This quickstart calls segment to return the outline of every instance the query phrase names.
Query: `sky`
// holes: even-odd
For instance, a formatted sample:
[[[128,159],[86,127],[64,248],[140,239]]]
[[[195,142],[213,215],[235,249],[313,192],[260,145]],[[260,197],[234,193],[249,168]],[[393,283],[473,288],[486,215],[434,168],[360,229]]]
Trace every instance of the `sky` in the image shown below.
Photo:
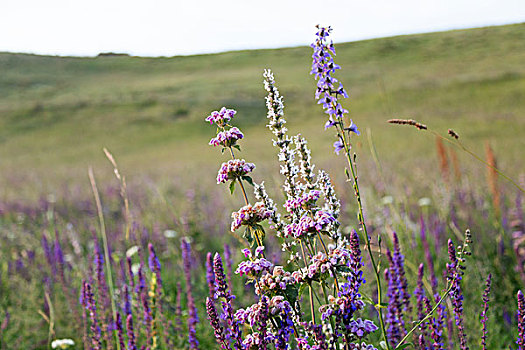
[[[0,0],[0,51],[19,52],[68,56],[94,56],[101,52],[114,52],[142,56],[168,56],[210,53],[234,50],[284,47],[310,44],[313,38],[316,24],[331,25],[334,30],[332,37],[335,42],[353,41],[378,37],[525,22],[525,0],[442,0],[438,1],[418,0],[349,0],[345,1],[325,0],[310,1],[266,0],[262,1],[204,0],[141,0]]]

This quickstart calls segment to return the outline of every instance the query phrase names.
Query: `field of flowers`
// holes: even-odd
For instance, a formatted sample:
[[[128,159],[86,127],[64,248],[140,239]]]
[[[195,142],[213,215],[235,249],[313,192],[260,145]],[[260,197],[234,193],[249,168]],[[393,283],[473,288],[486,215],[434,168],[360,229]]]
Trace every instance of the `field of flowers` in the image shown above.
[[[327,169],[316,168],[306,138],[288,131],[301,128],[286,121],[285,102],[279,91],[279,76],[265,69],[260,88],[266,93],[267,143],[262,146],[274,153],[280,174],[260,172],[256,159],[243,159],[245,150],[256,147],[241,129],[243,115],[232,104],[201,116],[209,126],[209,151],[222,153],[217,175],[206,168],[183,176],[193,178],[192,187],[176,178],[154,187],[144,181],[128,182],[116,155],[104,150],[114,177],[109,181],[97,181],[96,170],[90,169],[85,188],[65,187],[61,194],[40,197],[38,201],[11,200],[0,203],[0,349],[318,349],[525,349],[525,298],[521,292],[525,282],[524,178],[499,168],[496,155],[488,142],[484,150],[472,150],[463,145],[463,136],[452,129],[437,130],[412,119],[389,119],[392,129],[405,129],[407,137],[433,136],[439,161],[431,170],[439,177],[418,177],[435,183],[411,185],[410,170],[398,175],[379,161],[369,134],[350,118],[347,90],[337,78],[339,70],[329,28],[319,27],[312,47],[311,92],[318,104],[319,131],[332,136],[333,151],[338,155],[336,165],[320,161]],[[368,137],[372,160],[360,160],[360,138]],[[457,154],[473,159],[473,173],[465,173]],[[517,159],[516,169],[523,169],[523,159]]]

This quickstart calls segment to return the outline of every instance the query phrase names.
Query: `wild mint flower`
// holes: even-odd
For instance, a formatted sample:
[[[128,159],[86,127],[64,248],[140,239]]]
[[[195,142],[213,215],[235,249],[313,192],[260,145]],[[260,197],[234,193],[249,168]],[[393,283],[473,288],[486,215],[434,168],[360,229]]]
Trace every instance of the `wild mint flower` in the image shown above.
[[[255,169],[255,165],[252,163],[247,163],[244,159],[238,160],[240,159],[234,159],[222,164],[217,176],[217,184],[224,183],[228,181],[236,180],[246,175],[251,172]]]
[[[265,206],[271,213],[269,220],[270,224],[272,225],[269,227],[275,229],[277,237],[281,237],[283,233],[284,224],[281,220],[281,215],[277,211],[274,201],[270,198],[265,189],[264,182],[261,182],[261,184],[255,184],[254,189],[255,197],[259,200],[263,202]]]
[[[267,219],[271,217],[271,212],[266,208],[262,202],[258,202],[253,205],[249,204],[244,206],[238,211],[232,213],[233,220],[231,226],[232,233],[243,225],[252,227]]]
[[[244,136],[240,130],[236,127],[232,127],[231,129],[222,131],[219,132],[216,137],[210,140],[209,145],[216,146],[231,147],[236,145],[237,141],[243,138]]]
[[[334,217],[327,212],[320,210],[315,213],[313,219],[310,215],[305,214],[301,217],[297,223],[292,223],[286,226],[285,231],[285,236],[289,237],[300,238],[307,236],[314,235],[319,232],[325,232],[328,227],[337,221]]]
[[[215,123],[218,127],[224,127],[233,117],[236,113],[236,111],[232,109],[228,109],[224,107],[222,107],[220,111],[213,111],[205,120],[213,124]]]
[[[314,188],[316,184],[314,180],[315,176],[314,171],[315,166],[311,160],[311,152],[307,145],[307,140],[300,135],[294,136],[294,141],[296,145],[297,153],[299,155],[300,167],[300,173],[302,178],[305,182],[307,188],[310,189]]]
[[[321,192],[318,190],[312,190],[299,197],[289,199],[285,202],[285,206],[286,210],[290,213],[297,209],[302,208],[306,210],[310,209],[316,202],[320,198]]]

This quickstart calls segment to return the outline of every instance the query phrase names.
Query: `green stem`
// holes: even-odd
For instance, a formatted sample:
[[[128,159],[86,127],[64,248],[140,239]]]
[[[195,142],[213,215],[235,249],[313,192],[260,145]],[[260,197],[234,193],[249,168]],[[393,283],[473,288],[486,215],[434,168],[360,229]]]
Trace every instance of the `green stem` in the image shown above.
[[[352,175],[354,183],[354,192],[358,205],[360,226],[361,226],[365,238],[366,246],[373,268],[377,287],[377,304],[374,309],[378,312],[382,334],[388,350],[390,350],[390,346],[387,339],[386,333],[386,329],[381,309],[382,305],[382,294],[381,281],[377,265],[374,258],[369,237],[364,219],[363,208],[359,189],[357,173],[352,160],[350,152],[350,145],[345,133],[341,122],[336,125],[339,136],[343,142],[345,153]]]
[[[100,227],[100,231],[103,241],[105,259],[105,263],[107,272],[107,276],[108,284],[110,292],[110,297],[112,310],[113,320],[116,320],[117,314],[114,297],[114,288],[113,281],[112,272],[110,260],[107,237],[104,218],[99,194],[95,179],[92,168],[90,166],[88,173],[95,199],[98,215]],[[114,331],[114,335],[116,339],[117,349],[120,350],[120,345],[116,331]]]
[[[401,340],[395,347],[394,350],[399,348],[409,337],[421,324],[429,319],[437,308],[448,295],[450,292],[452,288],[452,282],[440,299],[432,309],[432,310],[423,317]]]

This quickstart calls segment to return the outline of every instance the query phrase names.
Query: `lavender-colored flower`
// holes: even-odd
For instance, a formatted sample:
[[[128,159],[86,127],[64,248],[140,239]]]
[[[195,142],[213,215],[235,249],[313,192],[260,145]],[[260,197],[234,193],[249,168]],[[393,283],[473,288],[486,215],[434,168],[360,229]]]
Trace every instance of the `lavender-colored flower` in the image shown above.
[[[229,286],[230,285],[232,285],[232,270],[233,262],[231,250],[230,246],[226,243],[224,245],[224,259],[226,267],[226,274]],[[210,263],[212,261],[211,257],[210,259]],[[210,265],[212,269],[212,265],[210,264]]]
[[[101,350],[102,346],[101,337],[102,337],[101,330],[98,324],[97,310],[93,292],[90,284],[84,281],[85,298],[85,302],[87,306],[90,318],[91,326],[91,337],[92,349],[97,350]]]
[[[358,135],[360,135],[360,133],[357,128],[357,125],[353,123],[352,119],[350,124],[351,125],[343,130],[346,130],[352,132],[353,132]]]
[[[116,324],[118,340],[119,340],[120,349],[125,350],[126,348],[124,340],[123,329],[121,317],[120,313],[117,312],[116,315]]]
[[[129,278],[129,283],[132,290],[135,286],[134,275],[132,268],[132,262],[131,257],[127,257],[127,267]]]
[[[520,289],[517,294],[518,306],[518,335],[516,343],[518,346],[518,350],[525,350],[525,298]]]
[[[368,320],[363,320],[359,318],[350,322],[349,328],[350,332],[360,339],[365,337],[371,333],[377,330],[378,328],[372,321]]]
[[[130,315],[128,315],[126,319],[126,323],[128,339],[128,350],[137,350],[136,342],[136,338],[133,326],[133,317],[130,313]]]
[[[229,334],[233,339],[235,348],[238,350],[242,350],[242,336],[241,331],[234,317],[232,302],[235,297],[231,293],[226,280],[221,257],[217,252],[214,257],[214,269],[216,284],[216,294],[215,296],[217,299],[222,298],[221,302],[223,311],[223,317],[227,320]]]
[[[149,256],[148,260],[149,268],[156,276],[157,278],[157,289],[159,293],[162,287],[162,279],[160,273],[161,267],[159,259],[156,253],[155,252],[155,248],[153,248],[153,244],[149,243],[148,244]]]
[[[232,109],[227,109],[226,107],[222,107],[220,111],[215,111],[210,114],[205,120],[209,122],[210,122],[210,124],[216,123],[215,124],[220,127],[224,127],[233,117],[236,113],[236,111]]]
[[[210,140],[209,145],[216,146],[231,147],[236,145],[237,141],[243,138],[244,136],[240,130],[236,127],[232,127],[231,129],[222,131],[218,133],[216,137]]]
[[[209,320],[211,325],[214,330],[214,334],[217,341],[221,346],[222,350],[227,350],[231,349],[231,348],[225,335],[223,327],[220,325],[220,321],[212,298],[206,297],[206,308]]]
[[[468,350],[463,322],[463,297],[460,283],[462,279],[459,261],[456,255],[454,244],[450,238],[448,241],[448,250],[450,263],[447,263],[447,269],[449,281],[452,285],[452,288],[450,292],[450,297],[453,307],[456,325],[458,329],[458,334],[460,342],[460,348],[463,350]]]
[[[431,349],[436,350],[440,350],[444,349],[444,345],[442,339],[443,329],[443,325],[445,318],[445,306],[442,304],[440,304],[437,309],[437,316],[432,316],[429,321],[428,325],[430,332],[431,344]],[[423,301],[427,313],[430,313],[432,309],[429,299],[427,297],[423,297]],[[435,296],[438,302],[440,298],[439,295]]]
[[[238,160],[240,159],[234,159],[222,164],[217,176],[217,184],[224,183],[228,181],[236,180],[246,175],[251,172],[255,169],[255,165],[252,163],[247,163],[244,159]]]
[[[265,206],[263,202],[258,202],[253,205],[249,204],[244,206],[238,211],[232,213],[232,218],[231,231],[233,232],[239,228],[244,225],[252,227],[267,219],[271,217],[271,212]]]
[[[344,149],[344,145],[342,141],[340,140],[338,140],[333,143],[335,153],[339,154],[340,151]]]
[[[487,327],[486,326],[487,318],[488,304],[490,300],[489,297],[491,286],[491,282],[492,276],[493,275],[489,274],[486,281],[486,287],[482,298],[483,304],[483,310],[481,314],[482,333],[481,340],[482,350],[486,350]]]
[[[123,310],[126,316],[131,314],[132,312],[131,300],[131,296],[129,291],[129,287],[126,285],[124,285],[123,290],[124,288],[123,298],[124,296],[124,301]]]
[[[188,311],[189,315],[188,320],[188,335],[190,347],[193,350],[199,349],[199,343],[196,336],[196,325],[199,321],[197,311],[192,293],[191,272],[191,249],[190,244],[187,237],[183,237],[181,240],[181,246],[184,272],[186,283],[186,290],[188,305]]]
[[[325,111],[329,117],[328,121],[325,125],[325,129],[339,124],[342,128],[344,115],[349,111],[342,107],[339,98],[348,98],[348,95],[343,86],[332,74],[341,67],[334,63],[335,49],[332,41],[329,43],[327,39],[332,29],[329,27],[318,27],[317,37],[315,42],[310,45],[314,51],[312,57],[313,59],[311,72],[317,81],[317,89],[314,97],[319,100],[318,103],[323,105]],[[355,124],[351,122],[350,126],[344,129],[358,134],[360,134]],[[344,147],[340,142],[334,145],[337,153]]]
[[[215,294],[215,277],[213,269],[213,260],[212,253],[208,251],[207,255],[206,264],[206,278],[208,286],[209,292],[209,297],[213,299]]]

